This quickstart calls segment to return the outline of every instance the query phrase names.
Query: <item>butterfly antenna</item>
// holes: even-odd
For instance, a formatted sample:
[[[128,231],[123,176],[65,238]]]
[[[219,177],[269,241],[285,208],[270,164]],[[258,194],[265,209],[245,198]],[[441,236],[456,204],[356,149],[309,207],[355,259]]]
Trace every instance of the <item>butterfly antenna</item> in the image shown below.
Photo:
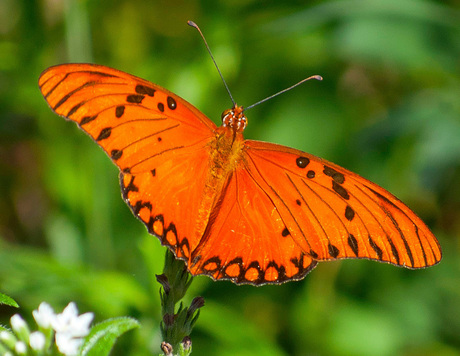
[[[320,81],[324,79],[319,75],[314,75],[304,79],[297,83],[266,98],[259,101],[243,109],[245,110],[242,111],[246,111],[256,106],[273,98],[283,93],[292,89],[309,80],[314,79],[315,79]]]
[[[208,44],[202,32],[196,23],[192,21],[187,21],[188,25],[195,28],[200,34],[204,42],[210,56],[220,76],[229,95],[234,106],[236,104],[231,93],[227,84],[215,60]]]

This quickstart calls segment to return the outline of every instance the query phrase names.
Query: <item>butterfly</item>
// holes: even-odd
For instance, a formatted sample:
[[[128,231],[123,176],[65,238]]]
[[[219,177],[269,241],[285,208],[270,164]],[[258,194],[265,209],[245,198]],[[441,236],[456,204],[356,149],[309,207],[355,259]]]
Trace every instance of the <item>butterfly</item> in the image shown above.
[[[39,78],[40,90],[53,112],[77,123],[107,154],[120,170],[119,179],[123,198],[135,216],[145,224],[149,233],[155,236],[179,258],[185,260],[191,275],[208,275],[215,280],[230,280],[237,284],[275,284],[301,279],[320,262],[348,258],[364,258],[414,269],[437,264],[441,259],[441,247],[427,226],[403,203],[383,188],[335,164],[301,151],[276,144],[244,139],[243,132],[247,124],[243,107],[236,105],[222,113],[222,126],[218,127],[198,109],[177,95],[157,85],[129,74],[103,66],[91,64],[65,64],[47,68]]]

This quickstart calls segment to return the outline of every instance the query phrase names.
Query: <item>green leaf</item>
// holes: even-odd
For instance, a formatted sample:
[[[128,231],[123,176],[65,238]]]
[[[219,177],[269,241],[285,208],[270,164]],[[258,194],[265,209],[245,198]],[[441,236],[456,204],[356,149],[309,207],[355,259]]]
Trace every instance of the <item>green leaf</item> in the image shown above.
[[[16,301],[11,298],[8,296],[1,293],[0,294],[0,304],[4,304],[9,306],[13,306],[14,307],[19,308],[19,306]]]
[[[125,317],[109,319],[92,327],[90,333],[86,338],[82,350],[82,355],[108,355],[116,341],[116,339],[124,333],[134,328],[139,327],[139,322],[133,318]]]

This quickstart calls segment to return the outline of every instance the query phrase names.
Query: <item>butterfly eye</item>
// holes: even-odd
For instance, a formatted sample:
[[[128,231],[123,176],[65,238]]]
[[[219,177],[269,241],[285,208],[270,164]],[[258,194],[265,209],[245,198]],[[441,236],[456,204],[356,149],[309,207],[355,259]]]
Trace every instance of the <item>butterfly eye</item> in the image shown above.
[[[225,127],[231,125],[232,119],[233,114],[231,109],[228,109],[224,111],[221,116],[222,121],[222,125]]]
[[[242,114],[238,117],[236,127],[236,131],[241,132],[246,128],[247,124],[247,118]]]

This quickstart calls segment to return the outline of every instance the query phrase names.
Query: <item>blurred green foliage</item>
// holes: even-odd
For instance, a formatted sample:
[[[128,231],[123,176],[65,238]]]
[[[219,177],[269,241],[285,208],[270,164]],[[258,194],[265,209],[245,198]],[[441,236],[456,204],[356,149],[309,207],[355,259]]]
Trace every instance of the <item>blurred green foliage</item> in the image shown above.
[[[438,266],[425,270],[411,271],[364,260],[323,263],[302,281],[258,288],[213,281],[205,277],[195,278],[190,296],[201,295],[207,300],[191,338],[196,355],[460,355],[460,72],[460,7],[457,1],[413,0],[284,1],[226,0],[214,1],[118,0],[110,2],[67,0],[0,0],[0,240],[0,291],[19,301],[22,316],[45,300],[58,309],[75,300],[81,312],[95,311],[97,321],[126,314],[138,319],[143,327],[122,337],[114,354],[145,355],[160,349],[158,284],[153,276],[162,272],[164,249],[157,240],[149,235],[120,199],[117,171],[100,149],[73,125],[51,113],[37,87],[38,76],[46,67],[63,62],[92,62],[111,66],[155,82],[187,99],[218,123],[221,113],[232,105],[196,31],[185,25],[190,18],[201,26],[236,100],[242,105],[249,105],[312,74],[322,74],[324,82],[310,82],[249,111],[246,137],[289,145],[331,160],[380,184],[401,198],[429,224],[443,247],[444,259]],[[0,309],[0,320],[4,325],[15,310],[4,306]]]

